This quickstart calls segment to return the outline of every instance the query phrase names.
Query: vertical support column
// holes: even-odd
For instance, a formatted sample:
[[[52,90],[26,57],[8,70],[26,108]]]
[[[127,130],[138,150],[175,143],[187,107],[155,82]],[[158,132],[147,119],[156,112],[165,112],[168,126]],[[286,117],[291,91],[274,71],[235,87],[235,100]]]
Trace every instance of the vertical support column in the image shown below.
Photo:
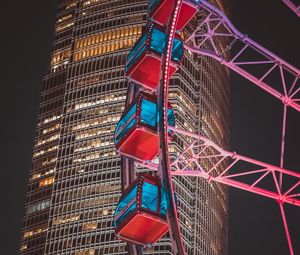
[[[285,140],[286,130],[287,112],[287,105],[285,102],[283,112],[282,134],[281,141],[281,148],[280,163],[280,167],[283,168],[284,166],[285,147]],[[280,173],[280,189],[282,189],[282,173]]]
[[[279,201],[279,205],[282,218],[283,222],[286,235],[288,243],[290,254],[290,255],[294,255],[294,253],[291,239],[289,230],[287,222],[285,213],[283,205],[283,202],[281,201]]]

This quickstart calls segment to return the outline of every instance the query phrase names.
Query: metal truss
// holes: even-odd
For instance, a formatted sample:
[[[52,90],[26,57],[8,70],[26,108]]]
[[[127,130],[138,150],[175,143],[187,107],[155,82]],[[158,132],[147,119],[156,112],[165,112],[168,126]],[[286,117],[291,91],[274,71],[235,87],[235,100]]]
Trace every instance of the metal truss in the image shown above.
[[[190,144],[169,164],[173,175],[179,175],[201,177],[209,181],[214,181],[270,198],[278,202],[291,255],[294,255],[291,239],[284,209],[284,204],[290,204],[300,207],[300,173],[284,169],[285,143],[287,108],[291,107],[300,113],[300,71],[285,61],[237,30],[223,12],[206,1],[202,0],[198,5],[199,13],[203,19],[192,34],[185,40],[185,48],[190,51],[199,55],[211,57],[247,79],[282,102],[283,106],[283,118],[280,163],[280,167],[275,166],[247,157],[223,149],[205,137],[178,129],[169,127],[177,135],[185,138]],[[139,162],[139,165],[155,170],[159,169],[157,164],[150,162]]]
[[[199,3],[199,11],[206,18],[198,25],[196,29],[185,42],[185,48],[190,51],[201,55],[208,56],[213,58],[230,69],[238,73],[278,99],[285,105],[289,106],[300,112],[300,71],[285,61],[237,30],[226,16],[217,8],[204,0]]]
[[[209,181],[213,181],[243,190],[275,200],[279,205],[291,255],[294,255],[292,244],[289,231],[284,209],[284,204],[290,204],[300,207],[300,173],[295,172],[244,156],[223,149],[213,142],[205,137],[176,128],[169,127],[175,134],[189,143],[182,152],[177,154],[171,162],[170,166],[172,170],[171,173],[174,176],[183,176],[200,177]],[[140,162],[136,161],[137,165],[154,170],[158,170],[158,164],[150,161]]]
[[[297,5],[290,0],[281,0],[297,15],[300,19],[300,4],[298,5]]]
[[[273,199],[278,202],[284,204],[291,204],[300,207],[300,173],[295,172],[285,169],[254,159],[240,155],[238,153],[225,150],[204,136],[185,131],[177,128],[169,127],[175,134],[189,143],[182,152],[177,154],[170,164],[172,170],[170,174],[177,176],[191,176],[204,178],[210,181],[214,181],[257,194],[265,197]],[[157,170],[158,166],[155,162],[137,162],[137,164],[150,169]],[[282,185],[280,185],[280,175],[284,176]]]
[[[290,204],[300,207],[300,174],[284,169],[285,141],[287,114],[287,108],[291,107],[300,113],[300,70],[285,61],[237,30],[223,12],[206,1],[202,0],[198,5],[199,13],[203,16],[203,20],[185,42],[186,49],[199,55],[211,57],[250,81],[279,100],[283,103],[283,111],[281,145],[280,167],[278,167],[224,150],[206,138],[177,129],[173,132],[189,137],[192,142],[173,162],[174,175],[182,175],[197,176],[251,192],[266,197],[272,198],[278,202],[287,238],[290,254],[294,255],[291,239],[283,205]],[[299,17],[299,8],[287,0],[283,0]]]

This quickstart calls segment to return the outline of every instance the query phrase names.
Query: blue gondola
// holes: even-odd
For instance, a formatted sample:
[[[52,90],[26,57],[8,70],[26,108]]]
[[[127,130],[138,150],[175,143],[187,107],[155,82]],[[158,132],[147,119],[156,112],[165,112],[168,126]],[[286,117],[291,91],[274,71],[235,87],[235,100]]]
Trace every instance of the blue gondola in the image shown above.
[[[114,215],[114,226],[116,235],[121,239],[135,244],[146,245],[155,243],[160,238],[168,231],[168,226],[166,218],[167,208],[167,204],[165,195],[161,188],[160,180],[157,176],[153,176],[146,174],[141,174],[129,188],[124,192],[116,209]]]
[[[157,97],[153,95],[144,92],[140,92],[133,103],[126,109],[116,127],[114,138],[115,145],[120,154],[123,155],[143,160],[151,160],[158,154],[158,141],[157,128],[159,120],[157,110]],[[174,127],[175,125],[175,117],[171,106],[169,106],[168,113],[168,125]],[[171,137],[172,133],[170,131],[169,136]]]

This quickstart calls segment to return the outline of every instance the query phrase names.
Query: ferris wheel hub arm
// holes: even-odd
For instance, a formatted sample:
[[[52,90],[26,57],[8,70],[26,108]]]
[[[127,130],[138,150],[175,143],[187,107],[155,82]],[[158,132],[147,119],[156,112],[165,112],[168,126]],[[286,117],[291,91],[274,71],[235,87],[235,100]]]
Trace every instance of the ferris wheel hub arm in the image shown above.
[[[193,53],[204,56],[211,57],[220,63],[244,77],[285,104],[299,112],[300,112],[300,70],[287,62],[251,39],[246,35],[238,31],[223,12],[208,2],[204,0],[197,6],[206,14],[203,20],[196,29],[185,42],[185,48]],[[277,82],[272,81],[274,77],[280,77]]]
[[[300,173],[289,170],[279,167],[251,158],[239,154],[235,152],[228,151],[222,148],[206,137],[173,127],[168,128],[173,131],[175,135],[187,138],[190,142],[182,152],[178,152],[172,159],[170,164],[172,176],[185,176],[200,177],[210,181],[214,181],[266,197],[273,199],[278,202],[290,204],[300,207]],[[158,164],[152,161],[140,161],[136,163],[140,166],[146,167],[153,170],[157,170]],[[284,185],[280,186],[279,176],[283,175]]]

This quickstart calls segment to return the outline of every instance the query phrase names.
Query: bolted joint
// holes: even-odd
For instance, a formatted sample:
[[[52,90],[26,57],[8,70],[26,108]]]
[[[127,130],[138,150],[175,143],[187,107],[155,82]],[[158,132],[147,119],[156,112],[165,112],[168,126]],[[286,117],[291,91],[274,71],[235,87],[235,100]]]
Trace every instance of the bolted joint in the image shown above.
[[[292,99],[286,96],[285,96],[281,98],[282,103],[287,106],[291,105],[292,100],[290,100]]]

